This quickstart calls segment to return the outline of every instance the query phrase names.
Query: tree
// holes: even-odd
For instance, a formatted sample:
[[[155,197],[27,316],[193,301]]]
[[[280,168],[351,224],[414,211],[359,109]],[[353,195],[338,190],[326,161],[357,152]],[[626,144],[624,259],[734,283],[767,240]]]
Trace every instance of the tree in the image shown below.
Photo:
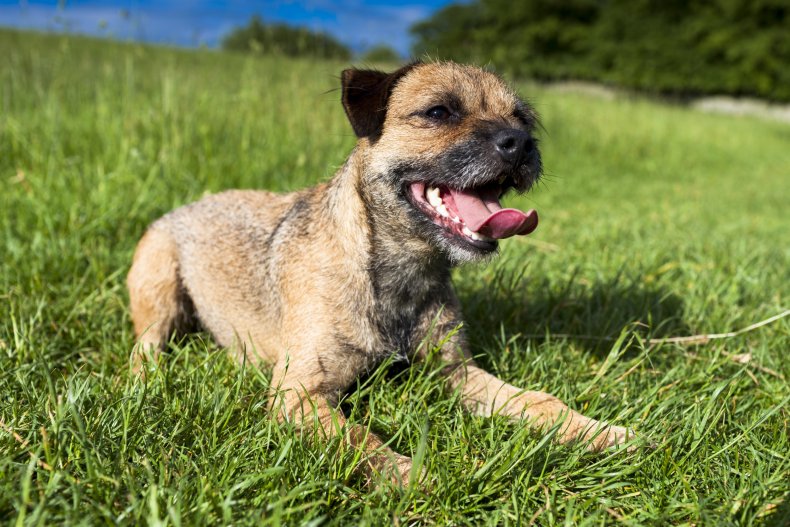
[[[392,48],[384,44],[379,44],[368,49],[360,58],[361,61],[367,63],[381,63],[390,64],[402,62],[402,57]]]
[[[720,93],[736,95],[753,95],[790,102],[790,3],[786,0],[519,0],[475,0],[467,3],[446,6],[430,18],[413,26],[412,33],[416,38],[415,53],[493,65],[505,73],[547,80],[564,79],[587,79],[662,94],[689,95]]]
[[[306,28],[296,27],[281,23],[264,23],[260,16],[254,15],[246,26],[237,28],[233,30],[222,39],[222,49],[238,51],[248,51],[269,54],[281,54],[289,56],[307,56],[317,58],[348,60],[352,55],[349,48],[330,35],[320,32],[315,32]]]

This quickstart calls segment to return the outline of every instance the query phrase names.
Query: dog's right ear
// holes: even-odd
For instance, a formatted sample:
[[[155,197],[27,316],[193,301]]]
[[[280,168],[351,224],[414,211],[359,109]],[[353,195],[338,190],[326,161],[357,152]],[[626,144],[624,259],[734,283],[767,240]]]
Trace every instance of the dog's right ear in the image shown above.
[[[366,137],[375,140],[381,133],[386,115],[388,99],[396,83],[420,62],[413,62],[391,73],[387,73],[375,70],[365,70],[353,68],[344,70],[341,75],[342,85],[342,102],[347,116],[357,137]]]

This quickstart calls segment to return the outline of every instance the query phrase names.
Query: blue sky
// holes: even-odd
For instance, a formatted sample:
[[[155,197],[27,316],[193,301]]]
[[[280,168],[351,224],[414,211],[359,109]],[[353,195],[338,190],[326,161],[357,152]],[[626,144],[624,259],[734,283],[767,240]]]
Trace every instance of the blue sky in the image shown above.
[[[20,0],[0,0],[0,26],[60,31],[67,31],[183,46],[207,45],[212,47],[217,45],[223,35],[235,26],[245,24],[253,13],[260,14],[265,20],[286,22],[328,32],[358,51],[375,44],[386,43],[407,56],[410,44],[408,29],[413,23],[426,17],[451,0],[433,0],[397,2],[390,0],[297,0],[287,1],[193,0],[111,0],[107,1],[83,0],[68,1]]]

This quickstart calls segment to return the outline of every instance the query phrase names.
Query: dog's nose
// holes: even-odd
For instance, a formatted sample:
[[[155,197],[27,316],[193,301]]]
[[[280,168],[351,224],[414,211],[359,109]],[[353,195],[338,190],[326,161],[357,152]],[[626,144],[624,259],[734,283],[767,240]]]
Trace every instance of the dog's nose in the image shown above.
[[[530,152],[534,149],[534,142],[528,133],[517,129],[503,129],[496,133],[493,140],[496,150],[504,161],[515,166]]]

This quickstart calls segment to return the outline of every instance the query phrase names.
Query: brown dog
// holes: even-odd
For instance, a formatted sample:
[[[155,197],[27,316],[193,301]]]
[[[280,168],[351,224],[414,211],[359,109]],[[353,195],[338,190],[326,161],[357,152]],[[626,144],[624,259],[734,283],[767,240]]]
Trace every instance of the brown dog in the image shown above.
[[[148,350],[160,351],[174,332],[202,327],[241,357],[273,364],[273,405],[277,401],[280,418],[319,423],[325,434],[343,433],[349,443],[365,450],[366,468],[405,483],[411,476],[411,460],[390,450],[361,426],[337,427],[344,419],[331,409],[358,376],[392,353],[418,360],[428,346],[417,347],[426,337],[433,344],[445,341],[441,351],[449,389],[459,390],[466,408],[480,415],[504,414],[543,429],[559,423],[557,437],[562,441],[582,440],[594,451],[624,442],[627,429],[605,425],[575,412],[550,394],[518,389],[475,366],[461,331],[444,338],[461,323],[461,309],[450,282],[451,266],[484,259],[496,252],[498,239],[530,233],[537,225],[537,213],[501,208],[498,198],[508,190],[527,191],[540,175],[541,161],[532,135],[535,113],[495,75],[476,68],[449,63],[414,63],[390,74],[352,68],[342,73],[342,102],[359,142],[347,161],[330,182],[292,194],[231,190],[178,209],[153,223],[138,245],[128,279],[132,317],[139,340],[134,359],[138,369]]]

